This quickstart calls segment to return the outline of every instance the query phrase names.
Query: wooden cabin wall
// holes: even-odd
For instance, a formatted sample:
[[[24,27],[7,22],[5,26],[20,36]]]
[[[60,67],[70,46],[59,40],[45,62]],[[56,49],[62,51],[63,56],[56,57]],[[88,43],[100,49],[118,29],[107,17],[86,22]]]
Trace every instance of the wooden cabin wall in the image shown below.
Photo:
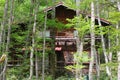
[[[63,6],[60,6],[56,8],[56,17],[58,20],[59,21],[64,23],[65,25],[67,22],[66,18],[67,20],[67,18],[71,19],[74,18],[75,14],[76,16],[76,12],[67,8]]]

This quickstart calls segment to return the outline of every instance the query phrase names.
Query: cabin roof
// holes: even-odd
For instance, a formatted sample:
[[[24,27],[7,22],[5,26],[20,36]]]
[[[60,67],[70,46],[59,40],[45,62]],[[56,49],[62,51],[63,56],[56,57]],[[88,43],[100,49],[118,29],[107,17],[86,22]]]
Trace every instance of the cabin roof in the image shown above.
[[[53,6],[48,7],[43,11],[46,12],[52,10],[54,8],[58,8],[56,7],[62,6],[67,7],[69,10],[70,8],[66,6],[63,2],[59,2]],[[100,18],[100,21],[109,25],[111,24],[111,23],[103,18]],[[87,16],[91,18],[91,14],[87,14]],[[96,15],[95,17],[96,21],[98,18]],[[72,9],[70,10],[77,11],[73,9]],[[84,14],[82,13],[80,12],[80,14]]]
[[[63,2],[60,2],[54,5],[55,6],[50,6],[45,9],[44,12],[52,10],[52,9],[62,5],[62,6],[66,7],[68,6],[65,6]]]

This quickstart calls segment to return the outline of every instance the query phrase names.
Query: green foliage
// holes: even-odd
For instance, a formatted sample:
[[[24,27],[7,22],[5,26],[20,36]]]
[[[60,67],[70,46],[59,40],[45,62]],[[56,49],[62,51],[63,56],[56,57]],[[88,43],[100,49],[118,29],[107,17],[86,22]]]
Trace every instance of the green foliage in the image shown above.
[[[118,68],[117,70],[118,66],[118,63],[117,62],[113,60],[113,62],[110,62],[106,64],[102,64],[100,65],[101,69],[101,74],[100,78],[101,80],[104,79],[108,80],[109,78],[106,73],[105,70],[106,72],[106,66],[109,66],[111,68],[112,76],[113,80],[117,80],[117,74]]]
[[[24,77],[28,77],[29,73],[28,70],[29,72],[29,66],[27,65],[23,65],[25,66],[15,67],[8,69],[7,74],[7,76],[8,80],[20,80],[26,78]]]
[[[12,49],[13,50],[14,49],[16,52],[21,51],[24,45],[25,46],[26,44],[27,33],[29,32],[26,30],[27,28],[26,28],[25,24],[22,25],[21,23],[19,26],[18,25],[14,25],[12,26],[12,29],[11,29],[12,31],[11,31],[11,43],[10,44],[12,44],[10,45],[10,49]],[[23,25],[24,25],[24,26]]]
[[[5,0],[1,0],[0,3],[0,23],[2,20],[4,10]]]
[[[85,10],[88,9],[86,10],[90,9],[90,5],[92,1],[95,1],[93,0],[82,0],[79,7],[80,10]]]
[[[108,37],[111,41],[111,49],[110,50],[114,52],[115,51],[119,50],[120,49],[119,45],[120,47],[120,44],[116,45],[116,38],[117,34],[119,36],[120,32],[120,29],[116,29],[116,28],[113,24],[112,26],[108,26],[108,29],[109,33],[108,31],[109,36]],[[119,38],[120,37],[118,37],[118,38]]]
[[[79,63],[78,64],[77,66],[77,64],[73,65],[65,66],[65,68],[71,71],[77,69],[81,69],[85,67],[86,66],[82,65],[82,63],[87,62],[90,60],[88,56],[88,52],[84,51],[85,52],[80,53],[81,55],[80,57],[79,53],[75,53],[74,56],[74,61]]]
[[[105,71],[102,70],[100,74],[101,76],[100,75],[100,80],[110,80]],[[113,72],[112,76],[112,80],[117,80],[117,74],[114,74]]]
[[[74,78],[63,76],[59,77],[55,80],[75,80],[75,78]]]
[[[16,4],[14,8],[15,13],[14,14],[15,18],[14,19],[15,22],[13,23],[19,23],[19,22],[23,23],[29,20],[29,16],[30,8],[30,0],[24,0],[23,2],[19,3],[19,1],[16,1],[15,4]]]
[[[48,19],[47,22],[47,27],[50,28],[60,30],[65,29],[65,27],[63,23],[57,20],[52,20]]]
[[[14,17],[13,15],[14,21],[12,24],[11,33],[10,51],[11,50],[10,54],[14,55],[16,54],[16,57],[22,59],[23,61],[23,62],[20,67],[17,67],[9,68],[7,74],[8,80],[28,80],[27,78],[29,75],[29,61],[28,57],[30,50],[29,51],[31,44],[31,37],[32,33],[31,32],[33,24],[33,13],[30,14],[30,9],[36,6],[31,6],[31,4],[30,0],[15,0],[14,13]],[[100,80],[108,80],[108,78],[105,72],[105,66],[109,66],[111,67],[113,80],[116,80],[117,70],[118,63],[114,63],[117,61],[116,56],[116,51],[120,49],[119,45],[116,46],[116,41],[115,39],[117,34],[120,34],[120,30],[118,29],[117,31],[114,26],[109,26],[109,28],[107,27],[96,27],[96,32],[95,30],[96,35],[101,35],[99,34],[105,35],[109,33],[110,36],[107,37],[112,41],[112,45],[111,50],[112,51],[114,52],[113,57],[113,62],[106,64],[102,64],[101,67],[101,72]],[[67,28],[65,27],[69,28],[74,27],[78,32],[80,38],[83,38],[85,35],[90,33],[89,28],[90,28],[90,24],[89,19],[86,23],[86,20],[88,20],[81,15],[78,17],[76,17],[72,19],[67,19],[69,23],[66,26],[62,23],[57,20],[58,19],[52,20],[47,20],[47,28],[54,28],[60,30]],[[39,37],[36,35],[40,33],[38,31],[43,29],[44,23],[44,10],[48,5],[52,6],[55,5],[53,1],[52,3],[53,0],[39,0],[38,5],[40,2],[40,6],[37,15],[37,28],[35,39],[36,42],[35,47],[36,47],[38,51],[35,52],[35,55],[42,57],[41,53],[43,41],[42,37]],[[118,23],[119,20],[120,22],[119,14],[120,16],[120,12],[114,11],[117,10],[112,8],[117,6],[111,5],[115,3],[108,3],[111,1],[105,0],[99,0],[102,5],[100,6],[101,14],[102,15],[106,16],[105,13],[107,10],[104,10],[107,9],[111,11],[109,16],[109,20],[114,24]],[[81,0],[80,5],[79,7],[76,7],[75,0],[63,0],[65,1],[65,5],[74,10],[77,9],[81,10],[81,12],[87,11],[89,13],[90,8],[90,4],[92,0]],[[75,57],[75,61],[77,61],[81,64],[79,65],[73,65],[64,67],[70,70],[78,68],[82,69],[82,68],[86,67],[82,65],[83,62],[87,62],[90,60],[87,52],[83,52],[82,55],[83,56],[79,56],[77,52],[74,56]],[[4,11],[5,0],[0,0],[0,23],[1,23]],[[57,80],[74,80],[76,79],[64,76],[62,76],[56,79]],[[46,46],[51,47],[48,45],[54,45],[50,43],[54,42],[50,39],[46,39],[46,42],[48,42]],[[52,52],[50,48],[47,48],[46,51],[45,55],[46,57],[49,55],[47,54]],[[25,51],[26,52],[22,51],[22,48],[26,47],[26,44],[28,43],[27,47],[29,48]],[[51,76],[46,76],[45,80],[52,80]],[[26,53],[23,55],[21,55],[15,53]],[[99,49],[99,53],[102,53],[102,51],[103,50]],[[108,8],[109,5],[114,6]],[[34,75],[33,80],[35,80],[35,76]],[[9,60],[14,58],[10,57]],[[56,2],[60,1],[62,0],[58,0]],[[9,7],[8,9],[8,14],[9,12]],[[105,11],[104,14],[103,11],[104,11]],[[100,31],[101,29],[102,31],[102,32]],[[7,29],[6,32],[7,34]],[[116,5],[116,3],[114,4]],[[102,9],[103,7],[104,9]]]
[[[97,27],[96,25],[95,30],[95,34],[98,35],[103,35],[108,34],[109,30],[108,28],[110,27],[105,26],[107,27],[101,26]]]
[[[80,53],[81,55],[80,57],[79,53],[74,54],[74,60],[80,62],[81,63],[88,62],[90,60],[88,56],[88,52],[84,51],[85,52]]]
[[[18,80],[15,75],[12,75],[8,77],[7,80]]]
[[[68,19],[66,20],[70,23],[66,24],[66,27],[71,28],[69,27],[74,27],[78,32],[79,37],[82,38],[87,34],[89,33],[90,25],[89,21],[87,22],[85,18],[82,17],[82,15],[78,16],[80,17],[75,17],[72,19]]]
[[[120,12],[110,12],[110,15],[109,20],[114,24],[118,23],[119,20],[120,22],[119,14],[120,16]]]
[[[76,8],[75,0],[65,0],[65,5],[71,9],[75,10]]]

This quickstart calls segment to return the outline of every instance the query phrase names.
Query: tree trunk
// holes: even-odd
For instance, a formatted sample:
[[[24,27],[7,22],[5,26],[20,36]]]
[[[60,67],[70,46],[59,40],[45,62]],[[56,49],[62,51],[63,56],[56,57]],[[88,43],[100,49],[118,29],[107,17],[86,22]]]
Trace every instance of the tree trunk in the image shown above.
[[[1,50],[1,49],[2,45],[1,47],[3,33],[5,25],[5,23],[7,19],[8,6],[8,1],[10,0],[6,0],[5,7],[4,6],[4,11],[3,20],[1,24],[0,37],[0,52]]]
[[[95,24],[95,20],[94,7],[94,2],[91,2],[91,26],[90,30],[91,40],[91,58],[89,68],[89,80],[93,80],[93,75],[92,77],[94,63],[94,59],[95,49],[95,35],[94,30],[95,26],[94,28]]]
[[[99,80],[100,76],[100,68],[99,59],[98,58],[100,57],[97,57],[97,55],[96,55],[95,56],[96,64],[97,77],[97,80]],[[97,0],[97,14],[99,26],[101,26],[101,24],[99,16],[99,1]],[[99,56],[99,53],[98,55],[98,56]],[[98,54],[96,53],[95,54]]]
[[[117,50],[117,54],[118,62],[118,80],[120,80],[120,50]],[[117,32],[116,39],[116,45],[119,46],[119,34]],[[120,29],[119,28],[119,24],[116,25],[116,30]]]
[[[120,2],[119,1],[117,2],[118,10],[120,13]]]
[[[0,36],[0,51],[4,53],[3,51],[5,50],[1,50],[5,48],[2,48],[2,41],[4,38],[3,37],[4,29],[7,18],[8,6],[8,4],[9,0],[6,0],[5,4],[4,9],[3,21],[1,23]],[[5,63],[3,67],[3,71],[1,68],[0,76],[0,80],[3,80],[3,77],[2,77],[5,72],[6,68],[6,61],[5,59]],[[0,65],[1,67],[3,66],[1,65]]]
[[[77,46],[76,44],[77,50],[77,54],[76,52],[77,56],[76,58],[80,58],[82,56],[83,48],[83,41],[84,41],[82,37],[80,39],[78,32],[77,34],[76,38],[77,36],[76,42]],[[78,66],[82,65],[82,62],[78,61],[80,59],[76,59],[76,73],[75,77],[76,75],[76,80],[80,80],[82,77],[82,68],[81,70]],[[76,0],[76,8],[77,6],[76,12],[76,16],[79,17],[80,17],[79,12],[80,11],[79,8],[80,4],[80,0]],[[76,23],[76,26],[79,26],[80,23],[78,19],[78,23]]]
[[[38,80],[38,55],[36,53],[35,58],[35,63],[36,75],[36,80]]]
[[[110,38],[108,38],[108,42],[109,52],[108,58],[109,62],[112,62],[112,55],[111,46],[112,46]],[[110,36],[110,35],[111,34],[107,35]]]
[[[53,27],[51,32],[52,38],[52,46],[51,44],[52,50],[52,54],[51,52],[49,56],[50,60],[50,72],[52,76],[52,79],[54,80],[55,79],[55,75],[56,65],[56,59],[55,46],[55,38],[56,28]],[[55,20],[55,15],[56,17],[55,12],[56,14],[55,6],[56,5],[54,5],[56,0],[52,0],[52,3],[54,6],[52,10],[52,19]]]
[[[118,80],[120,80],[120,50],[117,51],[118,64]],[[119,34],[117,34],[116,39],[117,39],[116,44],[118,47],[119,45]],[[120,2],[119,1],[117,2],[118,10],[120,13]],[[117,25],[116,26],[117,31],[119,28],[119,21]]]
[[[33,70],[34,66],[34,61],[33,57],[34,59],[33,55],[34,57],[35,47],[35,35],[36,27],[37,13],[38,7],[34,7],[34,21],[32,33],[32,44],[30,56],[30,73],[29,80],[31,80],[33,75],[33,71],[34,69]],[[31,1],[33,4],[33,0]],[[35,2],[36,2],[36,1],[35,0]],[[35,4],[34,3],[34,5],[35,5]]]
[[[7,57],[8,52],[9,54],[9,49],[10,39],[11,27],[13,19],[13,12],[14,0],[11,0],[11,1],[10,5],[11,3],[10,8],[10,16],[8,26],[8,32],[7,37],[6,50],[5,51]],[[6,80],[6,75],[7,65],[8,59],[6,56],[5,62],[3,73],[3,80]]]
[[[46,40],[46,28],[47,16],[47,12],[46,10],[45,15],[44,27],[43,38],[43,50],[42,63],[42,80],[45,80],[45,52]]]
[[[102,47],[105,59],[105,63],[107,64],[109,62],[106,49],[105,44],[104,38],[103,34],[100,34],[101,38]],[[110,79],[111,80],[112,80],[111,72],[109,67],[106,65],[106,72],[108,76]],[[99,11],[97,11],[98,20],[99,26],[100,27],[102,27],[100,20],[100,18]],[[102,33],[102,30],[99,31]],[[98,7],[97,9],[99,9]]]

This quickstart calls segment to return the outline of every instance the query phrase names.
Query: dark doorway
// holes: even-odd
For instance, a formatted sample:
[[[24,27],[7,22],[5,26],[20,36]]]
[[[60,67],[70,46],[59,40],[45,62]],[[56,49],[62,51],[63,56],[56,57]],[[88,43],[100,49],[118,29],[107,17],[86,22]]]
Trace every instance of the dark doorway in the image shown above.
[[[63,68],[64,67],[65,59],[64,61],[64,56],[62,51],[56,51],[57,61],[57,68]]]

